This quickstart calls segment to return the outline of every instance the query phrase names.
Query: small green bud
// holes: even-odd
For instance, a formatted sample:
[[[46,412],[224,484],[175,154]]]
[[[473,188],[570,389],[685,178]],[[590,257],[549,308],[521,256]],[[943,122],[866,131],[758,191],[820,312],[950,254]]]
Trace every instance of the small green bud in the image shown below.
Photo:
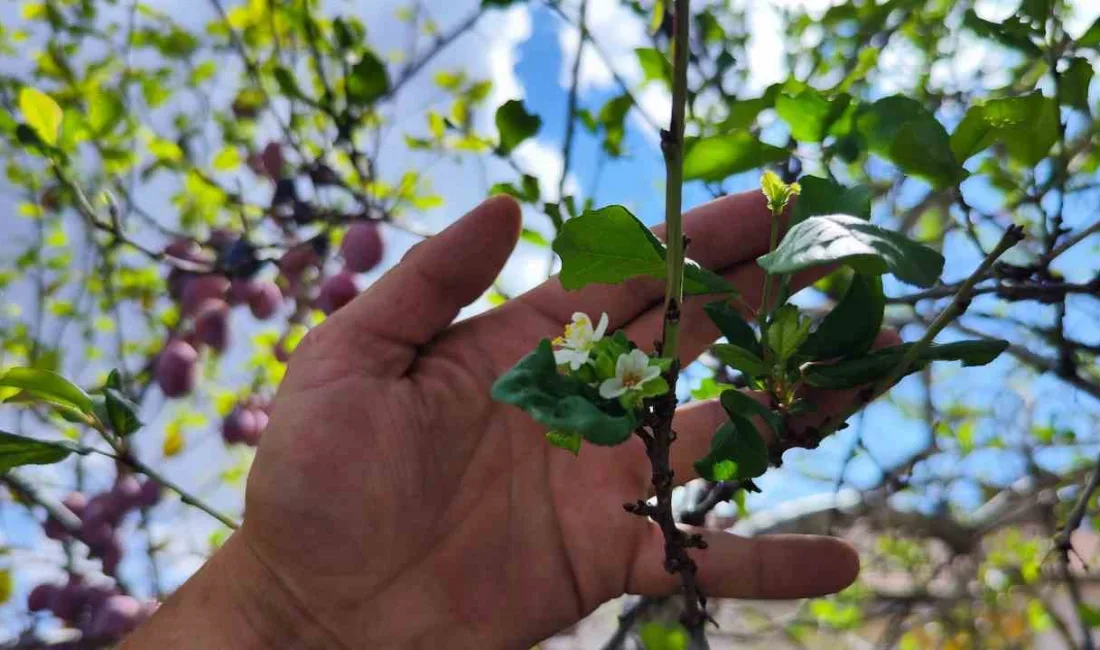
[[[773,215],[778,216],[785,208],[791,196],[800,194],[801,188],[798,183],[785,184],[775,172],[768,170],[762,175],[760,183],[762,192],[768,199],[768,206]]]

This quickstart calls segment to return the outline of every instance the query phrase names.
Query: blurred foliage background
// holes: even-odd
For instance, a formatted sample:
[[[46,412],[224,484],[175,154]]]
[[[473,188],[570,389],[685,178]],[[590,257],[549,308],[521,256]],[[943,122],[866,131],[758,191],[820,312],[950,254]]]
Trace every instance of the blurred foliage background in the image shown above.
[[[145,425],[121,443],[148,472],[92,454],[0,474],[0,648],[109,647],[188,576],[225,537],[228,529],[149,476],[169,481],[233,519],[240,519],[244,478],[289,354],[305,332],[368,285],[408,248],[490,193],[510,193],[526,206],[523,242],[495,288],[469,311],[489,309],[545,278],[556,267],[548,244],[560,224],[590,207],[620,201],[651,222],[661,212],[659,125],[668,122],[668,18],[663,0],[414,0],[410,2],[49,0],[6,2],[0,14],[0,366],[53,370],[95,390],[117,369],[116,385]],[[979,372],[937,367],[909,378],[816,450],[791,452],[748,499],[733,485],[697,482],[680,493],[681,518],[744,532],[826,532],[852,538],[864,555],[864,577],[838,597],[783,604],[713,602],[713,647],[976,648],[1093,648],[1100,615],[1097,469],[1100,329],[1098,87],[1092,80],[1100,48],[1099,8],[1086,0],[852,0],[847,2],[698,0],[693,5],[686,199],[693,203],[755,186],[762,168],[802,182],[805,198],[901,230],[943,251],[948,260],[944,283],[925,291],[888,280],[888,323],[914,339],[1010,224],[1023,224],[1031,235],[982,280],[969,311],[951,327],[954,335],[1012,340],[1007,356]],[[673,602],[623,599],[545,644],[545,648],[680,648]],[[4,388],[0,428],[23,435],[95,446],[97,432]],[[702,399],[741,378],[706,357],[687,370],[683,399]],[[800,298],[825,307],[843,293],[847,277],[837,272]]]

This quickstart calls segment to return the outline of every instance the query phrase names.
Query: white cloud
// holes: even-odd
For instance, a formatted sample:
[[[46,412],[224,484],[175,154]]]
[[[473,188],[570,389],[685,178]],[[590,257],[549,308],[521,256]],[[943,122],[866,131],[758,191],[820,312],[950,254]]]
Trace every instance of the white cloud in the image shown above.
[[[490,105],[498,105],[510,99],[523,98],[524,90],[515,73],[518,46],[530,38],[532,28],[530,12],[525,6],[516,6],[504,12],[489,14],[479,32],[491,34],[486,55],[489,79],[493,81],[493,90],[490,96]]]
[[[631,11],[619,3],[597,1],[589,2],[586,20],[589,33],[598,41],[600,50],[606,57],[606,62],[594,48],[587,48],[578,73],[578,86],[581,91],[609,87],[616,84],[611,68],[623,77],[626,82],[633,85],[642,79],[634,49],[648,46],[644,23]],[[572,82],[572,69],[575,63],[575,54],[579,40],[579,30],[572,25],[560,23],[559,34],[559,45],[563,53],[560,80],[561,87],[568,88]],[[566,12],[573,16],[579,15],[579,9]]]

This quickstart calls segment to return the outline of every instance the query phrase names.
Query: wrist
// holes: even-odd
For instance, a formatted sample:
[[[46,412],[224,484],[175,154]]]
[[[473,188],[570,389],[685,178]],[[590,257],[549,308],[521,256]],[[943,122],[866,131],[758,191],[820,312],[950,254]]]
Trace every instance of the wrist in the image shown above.
[[[330,634],[311,619],[309,615],[286,591],[277,578],[255,555],[244,538],[245,532],[241,530],[233,534],[199,571],[175,592],[148,622],[126,639],[121,650],[140,650],[169,647],[180,650],[190,649],[231,648],[242,650],[277,648],[291,650],[311,650],[336,646]]]

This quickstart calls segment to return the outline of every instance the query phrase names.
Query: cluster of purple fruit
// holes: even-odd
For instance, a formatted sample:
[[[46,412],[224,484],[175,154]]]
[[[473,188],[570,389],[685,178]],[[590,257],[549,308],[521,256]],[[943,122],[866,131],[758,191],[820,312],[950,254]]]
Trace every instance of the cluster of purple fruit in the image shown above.
[[[27,604],[31,612],[49,612],[68,625],[81,631],[81,640],[49,647],[58,648],[86,649],[105,646],[119,640],[151,616],[158,606],[155,602],[143,603],[131,596],[120,593],[116,587],[86,583],[81,575],[70,574],[68,582],[64,585],[47,583],[37,585],[28,595]]]
[[[228,444],[243,444],[254,447],[258,444],[262,434],[269,421],[270,401],[263,398],[253,396],[237,404],[234,408],[224,419],[222,425],[222,434],[224,441]]]
[[[155,379],[165,395],[172,398],[185,396],[191,392],[196,381],[198,353],[202,346],[207,346],[216,353],[223,352],[229,341],[229,314],[231,306],[246,305],[257,319],[268,320],[277,313],[282,303],[282,292],[274,282],[267,280],[240,278],[231,279],[226,275],[219,273],[198,274],[173,268],[168,277],[169,294],[178,303],[181,315],[190,325],[190,329],[181,329],[166,345],[158,356],[155,368]],[[181,239],[171,243],[165,250],[165,254],[172,258],[203,264],[211,264],[211,257],[192,240]],[[215,233],[211,241],[227,236],[223,233]]]
[[[122,548],[117,535],[118,525],[128,512],[154,506],[161,499],[161,486],[154,481],[147,479],[141,483],[133,474],[119,477],[109,491],[88,498],[81,492],[70,493],[62,502],[80,521],[80,526],[73,536],[60,522],[51,517],[45,521],[44,530],[48,538],[66,542],[74,537],[88,547],[90,556],[100,559],[104,574],[115,576],[122,553]]]
[[[287,240],[285,253],[276,262],[279,273],[275,281],[258,279],[254,276],[262,265],[254,247],[238,234],[227,230],[215,230],[202,246],[192,239],[180,239],[168,244],[163,253],[168,257],[215,270],[204,274],[173,267],[167,278],[169,295],[178,303],[184,326],[164,346],[155,363],[154,376],[163,393],[171,399],[186,396],[193,390],[197,376],[199,352],[205,345],[218,354],[224,350],[229,340],[229,313],[232,306],[246,305],[257,320],[268,320],[278,313],[285,299],[292,299],[296,307],[289,321],[302,322],[310,309],[316,308],[330,315],[359,295],[354,274],[369,272],[382,261],[384,245],[378,223],[369,220],[355,221],[346,231],[340,249],[344,264],[342,269],[328,276],[324,275],[324,247],[313,241],[300,241],[283,219]],[[287,167],[281,145],[272,142],[261,153],[250,156],[249,163],[255,172],[270,179],[276,186],[271,213],[279,221],[277,208],[290,204],[296,214],[306,211],[294,188],[293,179],[284,173]],[[284,362],[286,353],[281,342],[274,352]],[[309,176],[319,182],[314,169]]]

